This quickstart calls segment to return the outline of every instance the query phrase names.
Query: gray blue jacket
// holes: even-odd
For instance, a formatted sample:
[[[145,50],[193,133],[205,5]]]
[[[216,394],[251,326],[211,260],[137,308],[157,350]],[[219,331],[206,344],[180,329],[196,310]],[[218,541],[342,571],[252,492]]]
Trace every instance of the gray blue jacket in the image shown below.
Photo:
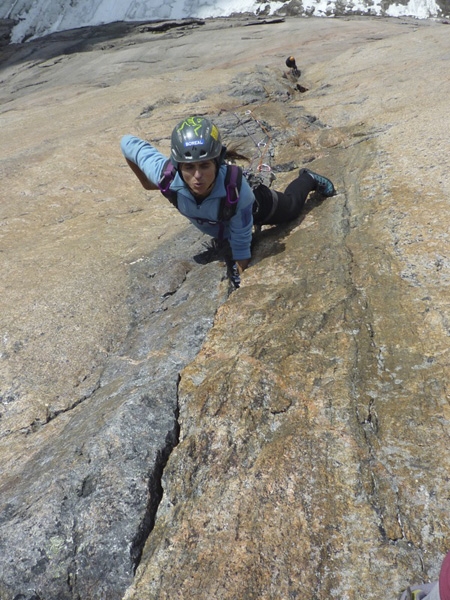
[[[213,188],[208,197],[198,204],[179,174],[177,173],[169,189],[177,191],[178,210],[194,225],[204,233],[212,237],[218,238],[222,226],[224,238],[229,240],[234,260],[242,260],[251,258],[251,244],[253,220],[252,211],[254,200],[253,192],[247,181],[243,177],[237,211],[230,220],[220,224],[217,220],[221,199],[226,195],[225,185],[226,165],[221,165]],[[121,148],[125,157],[136,164],[150,181],[156,185],[160,181],[167,158],[146,141],[134,136],[126,135],[121,139]]]

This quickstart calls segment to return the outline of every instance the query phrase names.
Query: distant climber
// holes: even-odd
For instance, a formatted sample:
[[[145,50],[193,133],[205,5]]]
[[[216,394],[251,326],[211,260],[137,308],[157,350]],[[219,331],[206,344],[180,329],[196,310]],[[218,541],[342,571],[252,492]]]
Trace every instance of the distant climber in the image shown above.
[[[135,136],[127,135],[122,138],[121,145],[122,151],[129,165],[145,189],[160,189],[189,221],[204,233],[216,239],[228,240],[231,249],[233,264],[233,282],[236,288],[240,286],[240,276],[250,263],[253,225],[278,224],[292,221],[300,215],[309,193],[314,190],[326,197],[334,196],[336,190],[330,180],[307,169],[301,169],[297,178],[288,185],[284,193],[272,191],[269,187],[260,183],[253,189],[242,175],[242,170],[237,166],[239,179],[232,173],[234,181],[229,183],[230,169],[226,163],[226,159],[245,158],[233,151],[229,151],[222,143],[218,128],[208,119],[200,116],[193,116],[180,121],[172,131],[170,161],[149,143]],[[226,185],[235,189],[234,201],[229,201],[230,189],[227,194]]]
[[[300,78],[301,74],[301,72],[297,67],[295,58],[293,56],[289,56],[286,60],[286,66],[291,69],[291,73],[296,79]]]

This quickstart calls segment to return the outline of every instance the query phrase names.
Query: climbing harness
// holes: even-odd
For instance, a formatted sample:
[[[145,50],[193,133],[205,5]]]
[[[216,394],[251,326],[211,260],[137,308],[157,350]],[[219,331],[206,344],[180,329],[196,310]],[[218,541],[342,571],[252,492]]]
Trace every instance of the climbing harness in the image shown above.
[[[241,168],[236,165],[227,165],[227,171],[224,184],[225,184],[226,194],[221,200],[218,212],[217,221],[207,221],[211,224],[220,223],[220,232],[219,239],[222,239],[224,230],[223,223],[230,220],[236,212],[242,181],[243,172]],[[178,201],[177,192],[169,188],[177,172],[175,167],[170,159],[165,163],[161,179],[157,185],[162,194],[178,209]],[[198,219],[200,224],[206,221],[203,219]]]

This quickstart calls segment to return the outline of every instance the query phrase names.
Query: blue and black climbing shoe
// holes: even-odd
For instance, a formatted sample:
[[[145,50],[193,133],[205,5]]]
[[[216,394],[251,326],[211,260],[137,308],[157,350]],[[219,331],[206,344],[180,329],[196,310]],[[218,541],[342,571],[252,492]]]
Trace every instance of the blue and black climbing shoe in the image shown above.
[[[300,174],[305,171],[316,183],[316,191],[322,195],[326,197],[330,197],[335,195],[336,191],[332,182],[327,178],[313,172],[308,169],[301,169]]]

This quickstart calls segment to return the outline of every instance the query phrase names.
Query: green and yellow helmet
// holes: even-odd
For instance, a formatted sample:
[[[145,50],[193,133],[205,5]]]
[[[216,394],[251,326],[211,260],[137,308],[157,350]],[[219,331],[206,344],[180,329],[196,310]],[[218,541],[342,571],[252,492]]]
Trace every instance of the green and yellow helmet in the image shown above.
[[[171,156],[172,162],[177,168],[179,163],[191,163],[217,159],[221,158],[224,148],[222,144],[220,133],[218,129],[209,119],[198,116],[192,116],[178,123],[173,130],[171,138]]]

